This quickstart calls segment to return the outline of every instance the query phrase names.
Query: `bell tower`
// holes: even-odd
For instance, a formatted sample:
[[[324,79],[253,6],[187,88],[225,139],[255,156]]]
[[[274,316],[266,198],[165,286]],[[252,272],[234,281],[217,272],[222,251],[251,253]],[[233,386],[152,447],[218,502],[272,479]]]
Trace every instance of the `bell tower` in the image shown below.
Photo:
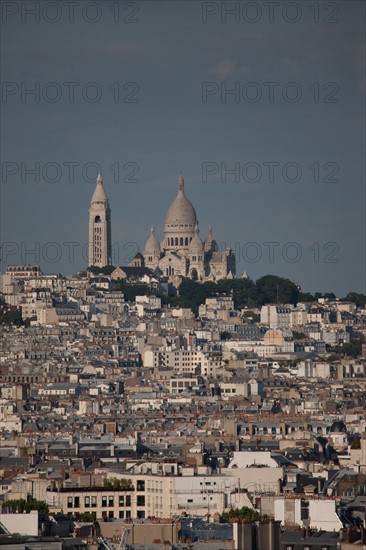
[[[108,201],[108,198],[104,189],[102,176],[99,174],[97,178],[97,182],[95,190],[92,197],[89,212],[89,266],[94,266],[103,267],[111,264],[111,212]]]

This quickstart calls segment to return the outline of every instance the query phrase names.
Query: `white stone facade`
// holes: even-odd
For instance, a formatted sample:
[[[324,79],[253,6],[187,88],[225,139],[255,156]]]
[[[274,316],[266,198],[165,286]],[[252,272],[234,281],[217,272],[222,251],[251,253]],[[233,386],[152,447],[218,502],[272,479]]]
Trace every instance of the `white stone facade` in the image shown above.
[[[184,178],[180,176],[178,182],[178,192],[177,196],[170,206],[166,216],[164,228],[164,238],[160,243],[155,234],[155,227],[151,225],[151,233],[146,243],[144,253],[145,266],[164,276],[171,277],[179,276],[192,278],[200,281],[217,280],[235,277],[236,270],[236,260],[231,248],[220,252],[217,242],[213,239],[211,226],[209,227],[208,238],[203,242],[199,235],[199,227],[195,209],[185,195],[184,188]]]
[[[103,267],[111,264],[111,211],[109,207],[108,198],[105,192],[101,175],[98,175],[97,184],[91,202],[89,213],[89,266]]]

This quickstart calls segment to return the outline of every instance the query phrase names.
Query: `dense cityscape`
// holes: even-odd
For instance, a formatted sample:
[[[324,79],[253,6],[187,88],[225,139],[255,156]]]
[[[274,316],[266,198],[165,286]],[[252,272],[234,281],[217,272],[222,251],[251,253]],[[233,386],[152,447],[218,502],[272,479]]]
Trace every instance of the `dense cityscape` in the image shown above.
[[[351,292],[346,296],[303,292],[298,283],[270,274],[253,281],[247,273],[237,276],[235,256],[231,250],[220,250],[210,226],[206,240],[201,240],[195,208],[185,195],[183,176],[179,177],[177,194],[167,211],[162,242],[157,239],[154,226],[142,252],[138,252],[128,266],[111,266],[111,209],[102,179],[99,175],[89,210],[89,267],[73,276],[42,272],[40,265],[8,265],[1,276],[0,421],[0,544],[6,548],[83,549],[144,548],[270,550],[348,549],[366,544],[364,527],[366,518],[366,295]]]
[[[366,191],[365,184],[366,0],[0,0],[0,550],[366,550]]]

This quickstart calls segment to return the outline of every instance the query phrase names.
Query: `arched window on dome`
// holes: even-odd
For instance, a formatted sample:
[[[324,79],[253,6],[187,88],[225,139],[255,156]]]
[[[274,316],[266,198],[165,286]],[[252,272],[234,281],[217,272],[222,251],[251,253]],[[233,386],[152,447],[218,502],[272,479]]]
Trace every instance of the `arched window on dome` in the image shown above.
[[[180,246],[183,246],[183,237],[181,237],[180,240]]]
[[[193,256],[192,259],[194,261],[196,261],[196,256]]]
[[[96,217],[95,215],[95,219],[94,221],[95,223],[99,223],[101,222],[101,218],[98,214]]]
[[[178,239],[176,236],[175,241],[175,245],[178,246]]]
[[[186,237],[185,240],[185,246],[188,246],[188,237]]]

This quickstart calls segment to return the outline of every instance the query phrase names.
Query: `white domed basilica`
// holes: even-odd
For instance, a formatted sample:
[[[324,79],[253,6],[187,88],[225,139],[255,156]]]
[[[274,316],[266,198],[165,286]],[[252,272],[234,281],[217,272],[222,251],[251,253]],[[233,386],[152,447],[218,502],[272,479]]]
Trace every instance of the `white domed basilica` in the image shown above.
[[[155,227],[151,226],[150,235],[146,243],[143,256],[139,252],[130,265],[149,268],[158,275],[170,278],[189,277],[199,281],[213,281],[234,277],[236,272],[236,259],[231,249],[220,251],[217,243],[213,238],[211,225],[209,226],[207,239],[203,242],[199,234],[199,228],[195,209],[185,195],[184,188],[184,178],[180,176],[178,182],[178,192],[177,196],[170,206],[166,216],[164,228],[164,238],[160,244],[155,234]],[[91,202],[89,213],[89,266],[103,267],[111,264],[111,211],[101,175],[98,175],[96,187]]]
[[[184,178],[180,176],[178,182],[178,194],[168,209],[164,227],[164,237],[161,243],[156,238],[154,225],[151,226],[150,235],[146,243],[144,251],[144,263],[146,267],[164,276],[171,277],[180,276],[193,278],[201,281],[216,280],[234,277],[236,270],[236,263],[235,256],[231,250],[220,251],[218,246],[212,235],[212,227],[208,227],[208,236],[204,243],[200,237],[197,217],[194,207],[184,194]]]

